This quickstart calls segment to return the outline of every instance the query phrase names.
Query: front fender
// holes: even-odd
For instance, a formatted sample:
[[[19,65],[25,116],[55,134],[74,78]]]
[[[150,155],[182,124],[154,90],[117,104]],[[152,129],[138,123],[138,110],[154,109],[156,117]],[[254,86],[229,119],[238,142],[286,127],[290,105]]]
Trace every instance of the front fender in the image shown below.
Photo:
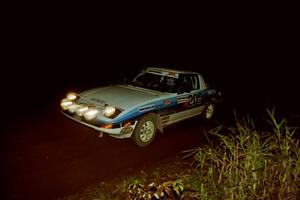
[[[157,129],[162,133],[163,133],[163,129],[161,119],[159,115],[157,114],[155,114],[155,117],[157,125]]]
[[[159,114],[153,113],[147,113],[147,115],[151,115],[153,118],[153,120],[154,118],[157,126],[157,129],[162,133],[163,133],[163,129],[161,119]]]

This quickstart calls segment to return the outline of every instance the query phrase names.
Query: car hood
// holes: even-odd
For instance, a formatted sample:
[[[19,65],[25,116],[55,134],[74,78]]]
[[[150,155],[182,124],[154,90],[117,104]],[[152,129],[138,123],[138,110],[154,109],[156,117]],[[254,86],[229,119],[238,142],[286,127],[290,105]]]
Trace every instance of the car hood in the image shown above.
[[[86,103],[85,101],[99,105],[103,105],[106,104],[124,109],[125,110],[139,104],[145,103],[156,98],[158,98],[164,95],[165,93],[142,88],[129,85],[114,85],[112,86],[97,88],[83,92],[80,94],[81,98],[81,103]]]

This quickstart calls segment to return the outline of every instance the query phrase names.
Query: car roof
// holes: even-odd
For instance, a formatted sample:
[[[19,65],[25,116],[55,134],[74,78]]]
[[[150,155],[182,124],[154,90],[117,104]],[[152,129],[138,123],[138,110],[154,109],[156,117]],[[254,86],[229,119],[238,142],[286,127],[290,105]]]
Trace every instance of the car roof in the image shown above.
[[[186,71],[175,69],[168,68],[154,67],[147,67],[144,69],[148,71],[152,71],[152,70],[156,72],[162,73],[165,72],[169,73],[184,74],[198,74],[198,73],[190,71]]]

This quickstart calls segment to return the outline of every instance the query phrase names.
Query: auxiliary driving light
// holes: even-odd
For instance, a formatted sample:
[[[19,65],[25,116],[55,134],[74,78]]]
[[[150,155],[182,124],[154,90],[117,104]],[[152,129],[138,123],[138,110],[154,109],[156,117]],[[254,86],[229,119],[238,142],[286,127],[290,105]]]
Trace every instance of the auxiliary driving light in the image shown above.
[[[116,108],[110,106],[106,106],[104,110],[104,112],[103,112],[106,117],[110,117],[116,112]]]
[[[76,94],[72,93],[70,93],[67,95],[67,99],[69,99],[71,101],[75,100],[77,98]]]
[[[65,98],[65,99],[62,100],[60,106],[61,104],[61,106],[63,110],[67,110],[73,103],[73,102]]]
[[[77,104],[73,104],[68,107],[69,112],[74,113],[78,110],[77,109],[81,107],[81,106]]]
[[[94,109],[90,109],[83,114],[86,120],[90,120],[95,119],[98,113],[98,110]]]
[[[82,116],[87,110],[88,112],[88,107],[87,106],[83,106],[81,107],[76,110],[76,114],[79,116]]]

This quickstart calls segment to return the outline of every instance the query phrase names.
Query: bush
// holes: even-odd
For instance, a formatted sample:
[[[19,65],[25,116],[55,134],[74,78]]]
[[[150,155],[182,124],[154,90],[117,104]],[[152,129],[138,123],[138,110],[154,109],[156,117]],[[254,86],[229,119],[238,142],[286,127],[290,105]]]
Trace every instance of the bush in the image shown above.
[[[273,110],[271,111],[267,110],[269,117],[268,121],[270,126],[270,131],[258,131],[255,126],[252,120],[248,117],[241,120],[236,119],[236,127],[225,128],[221,125],[210,131],[207,138],[216,137],[218,140],[210,140],[209,145],[196,149],[185,151],[185,157],[193,156],[194,160],[194,165],[198,172],[197,176],[200,183],[197,184],[197,191],[200,199],[297,199],[300,195],[300,152],[298,140],[292,137],[296,130],[288,127],[286,120],[277,121]],[[219,141],[214,143],[211,141]]]

